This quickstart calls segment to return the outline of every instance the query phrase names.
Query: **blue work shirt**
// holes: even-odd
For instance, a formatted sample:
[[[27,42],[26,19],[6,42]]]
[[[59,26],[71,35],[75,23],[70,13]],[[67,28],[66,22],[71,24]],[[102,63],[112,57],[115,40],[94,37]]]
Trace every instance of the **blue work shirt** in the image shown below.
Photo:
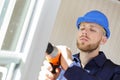
[[[73,61],[74,61],[72,66],[67,69],[66,71],[62,70],[61,71],[61,72],[57,80],[120,80],[120,65],[118,65],[114,64],[111,60],[107,59],[103,52],[100,51],[98,56],[97,56],[91,60],[86,64],[84,68],[82,68],[81,63],[79,58],[79,54],[77,54],[73,55]]]

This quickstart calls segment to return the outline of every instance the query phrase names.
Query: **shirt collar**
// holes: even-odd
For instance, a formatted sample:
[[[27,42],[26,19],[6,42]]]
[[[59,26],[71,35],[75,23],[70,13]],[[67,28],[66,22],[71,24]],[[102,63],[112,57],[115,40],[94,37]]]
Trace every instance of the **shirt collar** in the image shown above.
[[[97,55],[94,59],[93,57],[93,60],[90,61],[94,61],[99,67],[102,67],[107,59],[105,55],[102,51],[100,51],[98,57]]]
[[[87,63],[86,67],[89,66],[94,65],[92,66],[98,65],[96,66],[102,67],[107,59],[103,52],[101,51],[99,51],[99,55],[94,58]],[[81,62],[79,58],[79,55],[80,53],[73,55],[75,63],[76,62]]]

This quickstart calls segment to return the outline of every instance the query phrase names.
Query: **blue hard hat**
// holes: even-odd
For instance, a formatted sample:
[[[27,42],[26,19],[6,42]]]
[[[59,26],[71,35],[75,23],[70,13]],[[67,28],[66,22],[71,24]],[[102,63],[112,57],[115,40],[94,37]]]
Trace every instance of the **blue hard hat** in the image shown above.
[[[87,13],[83,16],[78,18],[78,19],[76,23],[77,28],[79,29],[80,26],[79,26],[81,22],[89,22],[98,24],[102,26],[106,32],[106,36],[108,39],[110,35],[109,24],[107,17],[101,12],[97,10],[93,10]]]

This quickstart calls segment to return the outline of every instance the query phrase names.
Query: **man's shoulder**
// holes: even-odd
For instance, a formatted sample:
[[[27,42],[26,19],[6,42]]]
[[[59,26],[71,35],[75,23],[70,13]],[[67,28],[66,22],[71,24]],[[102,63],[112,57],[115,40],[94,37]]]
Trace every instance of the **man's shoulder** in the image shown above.
[[[117,64],[109,59],[108,58],[107,63],[108,63],[116,67],[120,67],[120,65]]]
[[[114,72],[118,72],[119,71],[120,73],[120,65],[117,64],[109,59],[106,61],[106,65],[110,67],[108,68],[111,68],[111,71],[113,67]]]

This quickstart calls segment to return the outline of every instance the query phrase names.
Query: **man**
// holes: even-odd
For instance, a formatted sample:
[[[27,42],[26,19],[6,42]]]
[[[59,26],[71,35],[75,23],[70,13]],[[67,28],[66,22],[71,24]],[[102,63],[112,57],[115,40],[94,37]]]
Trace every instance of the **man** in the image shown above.
[[[120,80],[120,66],[113,63],[111,60],[107,59],[102,51],[98,51],[100,50],[100,46],[105,44],[110,35],[108,19],[107,18],[102,12],[96,10],[92,10],[92,11],[86,13],[83,17],[79,17],[77,21],[78,34],[77,37],[77,46],[80,51],[79,53],[72,56],[71,55],[70,49],[69,49],[65,46],[57,46],[57,48],[61,50],[61,64],[60,68],[57,68],[55,74],[51,73],[52,68],[50,64],[46,61],[44,61],[44,66],[42,66],[40,73],[39,79],[44,80]]]

